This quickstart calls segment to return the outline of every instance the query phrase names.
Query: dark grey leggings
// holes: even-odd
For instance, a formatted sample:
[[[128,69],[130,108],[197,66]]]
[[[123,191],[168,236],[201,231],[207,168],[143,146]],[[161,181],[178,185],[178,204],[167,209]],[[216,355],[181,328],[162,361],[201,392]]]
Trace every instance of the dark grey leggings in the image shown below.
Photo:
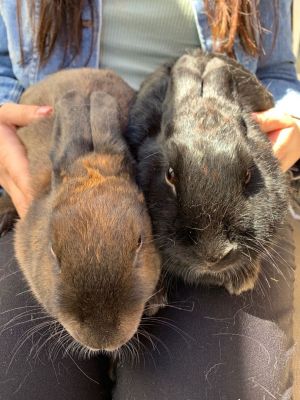
[[[138,354],[132,360],[128,353],[119,365],[117,371],[117,381],[113,394],[113,400],[252,400],[292,399],[291,357],[292,353],[292,328],[294,263],[291,229],[287,227],[280,232],[278,242],[263,266],[263,274],[254,291],[238,297],[229,295],[222,288],[188,287],[179,282],[175,283],[169,305],[155,317],[144,321],[139,336]],[[0,337],[0,399],[6,400],[91,399],[103,400],[109,398],[109,387],[107,377],[107,359],[101,358],[83,361],[70,356],[63,346],[59,353],[53,332],[31,296],[26,287],[12,255],[11,235],[0,239],[0,323],[2,330]],[[27,330],[27,341],[23,335]],[[41,330],[36,329],[42,323]]]

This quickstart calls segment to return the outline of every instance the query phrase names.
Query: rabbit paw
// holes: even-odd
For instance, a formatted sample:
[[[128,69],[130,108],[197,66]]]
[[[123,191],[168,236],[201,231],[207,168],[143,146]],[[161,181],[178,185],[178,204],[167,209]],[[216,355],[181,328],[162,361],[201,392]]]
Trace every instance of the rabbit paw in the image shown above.
[[[255,286],[259,274],[260,268],[259,264],[257,264],[256,268],[254,268],[248,276],[241,281],[235,282],[231,281],[224,284],[225,287],[228,292],[232,295],[239,295],[246,291],[253,290]]]

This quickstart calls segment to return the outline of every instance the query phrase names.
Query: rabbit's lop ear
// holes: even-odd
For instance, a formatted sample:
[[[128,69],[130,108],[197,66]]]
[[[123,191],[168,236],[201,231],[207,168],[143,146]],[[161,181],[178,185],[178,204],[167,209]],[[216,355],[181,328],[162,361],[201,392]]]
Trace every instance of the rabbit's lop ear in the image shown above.
[[[255,75],[251,74],[246,70],[241,67],[235,69],[233,73],[235,77],[236,85],[236,89],[238,100],[242,105],[246,111],[251,112],[256,112],[268,110],[274,106],[274,100],[272,95],[261,82],[257,79]]]
[[[50,156],[52,161],[54,177],[56,181],[60,181],[61,178],[67,170],[70,165],[79,157],[89,152],[93,151],[93,146],[89,115],[89,104],[83,96],[79,94],[76,90],[72,90],[63,96],[57,103],[55,107],[55,114],[53,138],[53,142]]]
[[[243,107],[244,110],[250,112],[263,111],[273,107],[274,101],[272,96],[268,91],[259,81],[254,74],[251,73],[241,65],[234,60],[224,56],[218,55],[210,60],[206,67],[203,77],[204,95],[209,96],[211,90],[217,91],[220,96],[224,96],[228,99],[232,99]]]
[[[91,94],[90,101],[90,120],[92,139],[95,152],[102,152],[109,151],[119,143],[121,134],[120,117],[120,110],[116,99],[109,94],[102,91],[96,91]]]
[[[236,89],[234,79],[232,74],[226,63],[221,59],[217,57],[213,57],[207,64],[203,73],[202,78],[202,97],[225,97],[223,98],[234,100],[235,93]]]
[[[155,137],[160,132],[163,109],[163,104],[166,97],[168,87],[170,79],[170,72],[174,62],[170,62],[161,66],[143,82],[134,105],[133,105],[129,114],[129,122],[127,131],[125,135],[127,141],[135,158],[137,158],[138,150],[143,141],[149,136]]]

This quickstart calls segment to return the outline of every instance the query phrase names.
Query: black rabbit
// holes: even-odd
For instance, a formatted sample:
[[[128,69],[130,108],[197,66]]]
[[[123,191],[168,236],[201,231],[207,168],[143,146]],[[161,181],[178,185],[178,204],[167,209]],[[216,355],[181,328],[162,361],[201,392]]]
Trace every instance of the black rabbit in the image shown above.
[[[144,192],[152,220],[156,241],[162,252],[164,270],[180,276],[190,283],[200,282],[224,285],[230,293],[237,294],[253,288],[260,270],[260,259],[267,255],[275,235],[285,218],[287,207],[287,187],[286,180],[272,152],[271,145],[266,135],[262,133],[251,116],[251,112],[267,110],[274,105],[272,97],[253,75],[232,59],[218,54],[205,54],[198,49],[182,56],[176,61],[163,65],[145,80],[130,113],[128,130],[125,135],[138,162],[138,180]]]

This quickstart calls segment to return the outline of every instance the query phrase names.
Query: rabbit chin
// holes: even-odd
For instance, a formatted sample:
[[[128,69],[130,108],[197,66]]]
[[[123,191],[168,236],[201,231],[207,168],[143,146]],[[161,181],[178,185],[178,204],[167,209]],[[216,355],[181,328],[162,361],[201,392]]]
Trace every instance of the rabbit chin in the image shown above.
[[[224,286],[230,294],[238,295],[246,291],[253,289],[258,278],[260,270],[260,260],[258,259],[250,263],[245,260],[244,262],[241,260],[231,264],[225,267],[213,270],[212,268],[204,265],[199,265],[199,264],[187,266],[180,269],[180,275],[185,282],[189,284],[200,284],[207,285]],[[178,268],[177,273],[178,275]]]

